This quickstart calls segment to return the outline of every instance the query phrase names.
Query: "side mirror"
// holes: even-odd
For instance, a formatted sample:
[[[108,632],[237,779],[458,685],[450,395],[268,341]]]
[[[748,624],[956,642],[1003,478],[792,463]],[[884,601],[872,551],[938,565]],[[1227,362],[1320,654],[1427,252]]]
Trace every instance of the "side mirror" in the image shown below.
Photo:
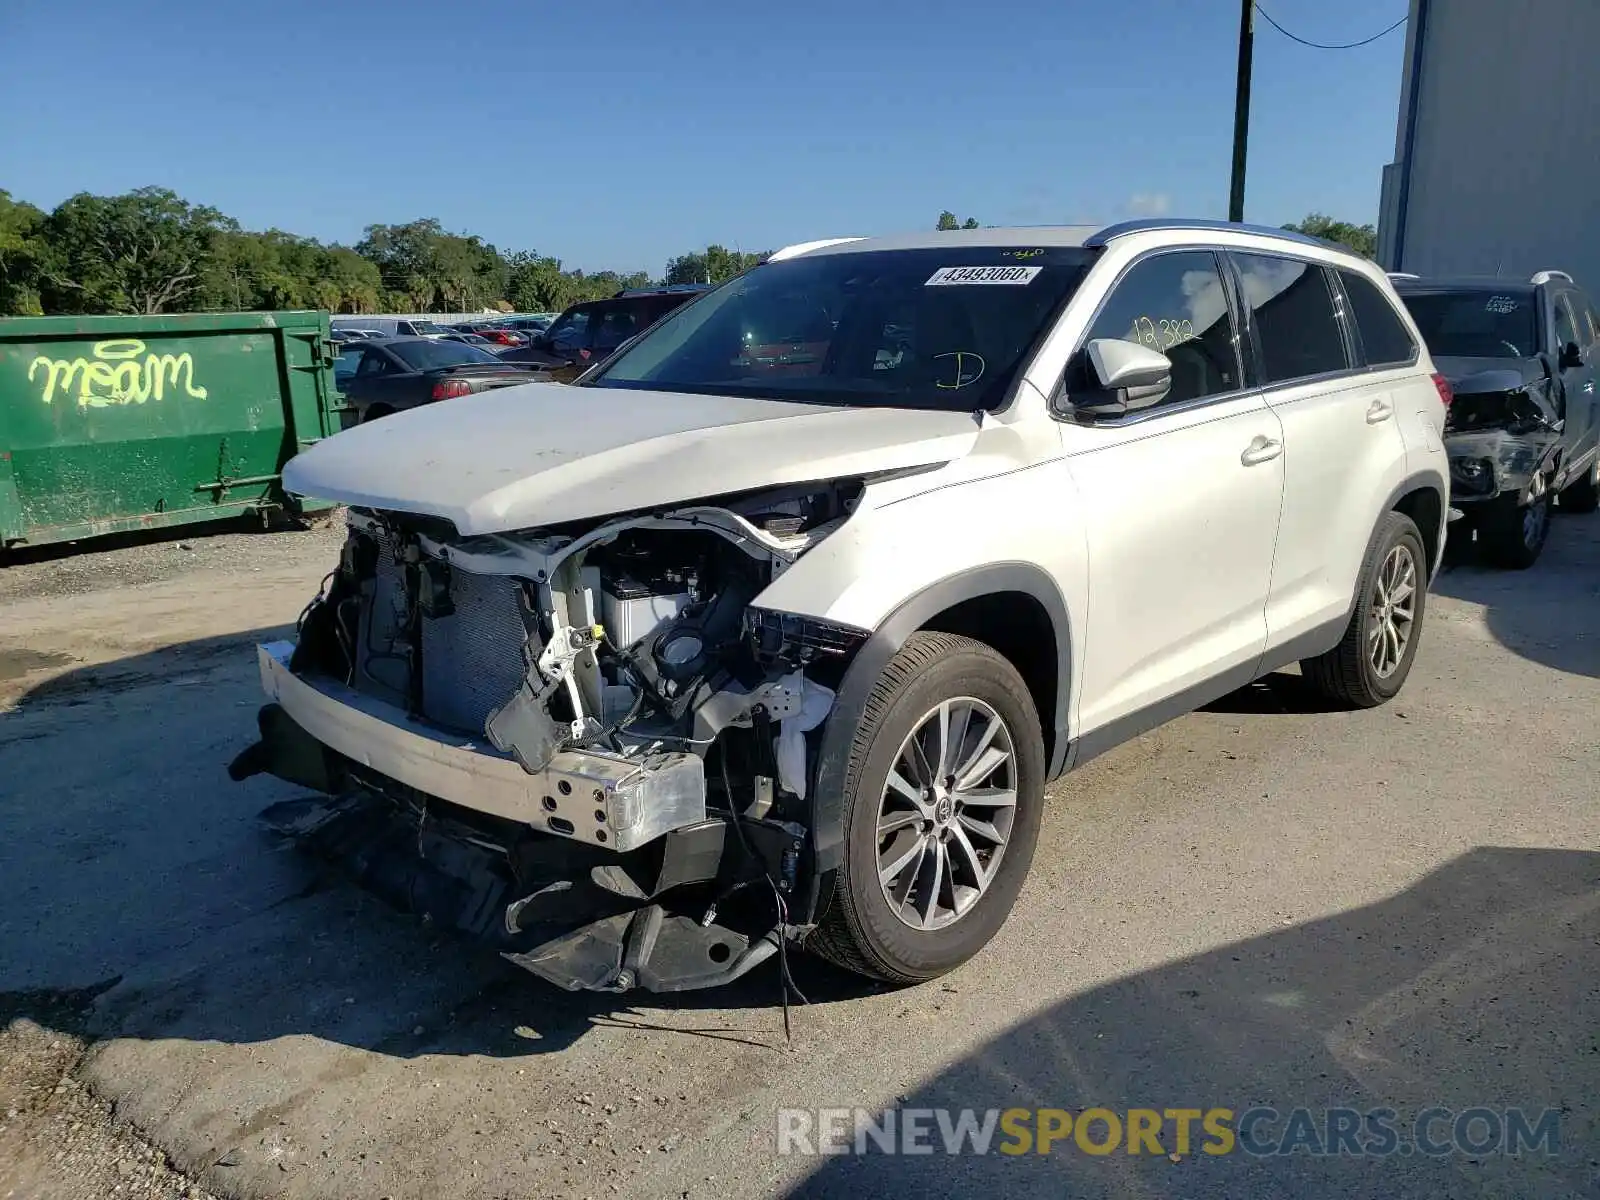
[[[1071,415],[1086,416],[1120,416],[1159,404],[1170,393],[1172,365],[1166,354],[1137,343],[1105,338],[1091,340],[1085,350],[1088,366],[1098,386],[1070,400]]]
[[[1561,351],[1559,361],[1560,368],[1564,370],[1582,367],[1585,361],[1582,350],[1576,342],[1569,342]]]

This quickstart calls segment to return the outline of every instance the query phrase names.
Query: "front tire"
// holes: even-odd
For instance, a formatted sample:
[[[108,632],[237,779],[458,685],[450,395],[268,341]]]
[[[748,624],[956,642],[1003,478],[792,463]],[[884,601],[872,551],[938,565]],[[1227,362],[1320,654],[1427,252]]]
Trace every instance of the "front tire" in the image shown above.
[[[1535,495],[1527,504],[1519,504],[1517,494],[1503,496],[1488,503],[1480,518],[1478,529],[1479,544],[1486,560],[1493,566],[1516,570],[1526,569],[1537,563],[1549,535],[1551,496],[1549,490],[1541,485],[1541,477],[1535,479]]]
[[[1590,465],[1583,478],[1570,484],[1559,494],[1559,509],[1564,513],[1583,514],[1595,512],[1600,506],[1600,456],[1597,456],[1596,461]]]
[[[1034,700],[1014,667],[991,647],[966,637],[924,632],[915,634],[886,666],[866,704],[845,774],[844,858],[836,875],[832,903],[806,947],[848,970],[891,982],[912,983],[940,976],[969,959],[993,938],[1009,915],[1031,863],[1040,825],[1045,769],[1044,742]]]
[[[1383,516],[1359,577],[1356,608],[1340,644],[1322,655],[1301,662],[1302,673],[1312,686],[1329,698],[1356,708],[1373,708],[1389,701],[1400,691],[1410,671],[1420,639],[1426,601],[1427,560],[1421,536],[1414,522],[1402,512],[1390,511]]]

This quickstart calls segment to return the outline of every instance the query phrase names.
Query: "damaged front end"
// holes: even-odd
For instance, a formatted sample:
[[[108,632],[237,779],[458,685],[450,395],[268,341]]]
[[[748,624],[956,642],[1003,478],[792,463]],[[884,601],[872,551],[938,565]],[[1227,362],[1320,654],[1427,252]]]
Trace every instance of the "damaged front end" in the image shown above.
[[[1477,505],[1508,496],[1521,503],[1541,493],[1555,470],[1564,424],[1552,396],[1549,378],[1529,378],[1519,371],[1482,371],[1452,383],[1455,397],[1448,411],[1444,435],[1451,471],[1451,503]]]
[[[845,668],[867,632],[759,608],[758,595],[800,556],[850,517],[863,485],[849,481],[772,490],[579,527],[462,537],[438,519],[355,508],[339,564],[299,622],[297,641],[258,647],[262,683],[270,701],[259,713],[261,739],[233,762],[235,779],[265,772],[323,794],[268,809],[269,824],[346,868],[393,904],[496,945],[510,960],[567,989],[676,991],[735,980],[810,928],[818,892],[808,798],[822,726]]]

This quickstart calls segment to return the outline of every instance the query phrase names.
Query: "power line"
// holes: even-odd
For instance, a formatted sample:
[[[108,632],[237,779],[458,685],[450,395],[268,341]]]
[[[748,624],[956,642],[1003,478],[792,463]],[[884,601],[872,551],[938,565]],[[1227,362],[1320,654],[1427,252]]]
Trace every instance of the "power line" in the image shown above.
[[[1359,41],[1336,44],[1322,43],[1309,40],[1292,33],[1279,24],[1264,8],[1257,4],[1255,9],[1265,21],[1281,34],[1295,42],[1308,47],[1324,50],[1348,50],[1368,45],[1388,35],[1406,23],[1408,17],[1404,16],[1377,34]]]

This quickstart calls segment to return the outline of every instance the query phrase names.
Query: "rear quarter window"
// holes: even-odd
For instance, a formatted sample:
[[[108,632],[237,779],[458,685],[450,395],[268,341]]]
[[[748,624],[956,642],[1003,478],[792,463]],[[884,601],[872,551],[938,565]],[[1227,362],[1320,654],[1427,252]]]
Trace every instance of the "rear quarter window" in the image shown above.
[[[1356,327],[1365,364],[1369,366],[1407,365],[1416,360],[1418,349],[1406,327],[1380,288],[1364,276],[1353,271],[1339,270],[1339,277],[1350,306],[1350,315]]]

